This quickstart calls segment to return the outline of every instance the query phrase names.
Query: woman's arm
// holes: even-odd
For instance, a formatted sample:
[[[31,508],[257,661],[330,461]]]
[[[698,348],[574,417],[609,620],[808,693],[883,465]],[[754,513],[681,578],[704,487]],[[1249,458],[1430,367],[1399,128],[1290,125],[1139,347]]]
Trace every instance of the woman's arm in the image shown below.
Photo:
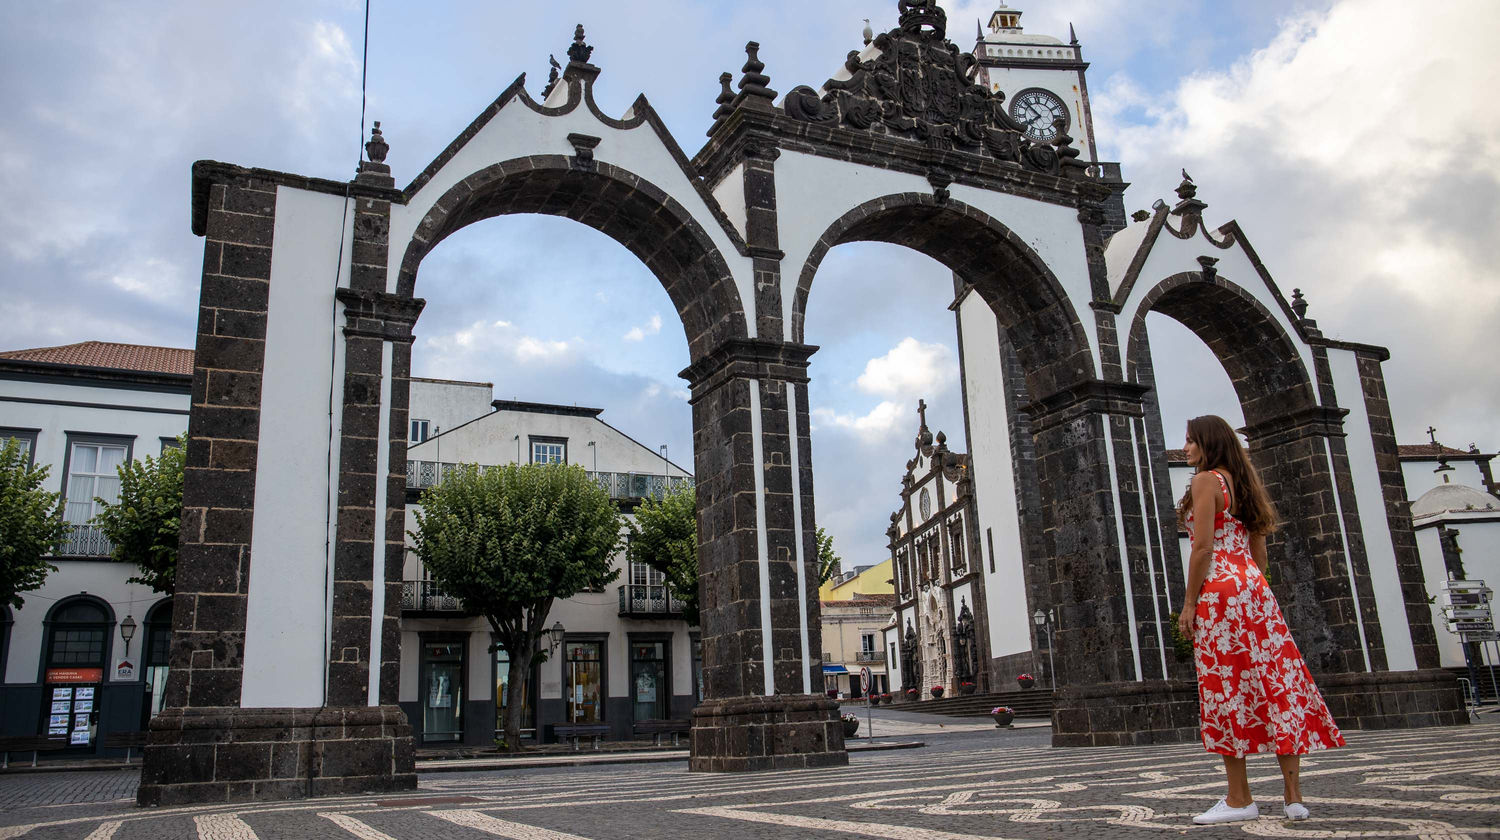
[[[1185,639],[1192,639],[1195,614],[1199,593],[1210,569],[1214,547],[1215,517],[1223,502],[1222,492],[1217,478],[1210,471],[1199,471],[1191,482],[1193,521],[1192,548],[1190,554],[1184,604],[1179,616],[1179,629]]]
[[[1252,533],[1249,537],[1249,547],[1253,559],[1263,576],[1267,569],[1268,561],[1266,535]]]

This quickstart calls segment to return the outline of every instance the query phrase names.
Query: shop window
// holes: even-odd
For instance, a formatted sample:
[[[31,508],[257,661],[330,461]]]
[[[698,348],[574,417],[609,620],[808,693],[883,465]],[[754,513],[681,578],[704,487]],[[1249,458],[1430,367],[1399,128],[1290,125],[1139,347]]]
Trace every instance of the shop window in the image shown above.
[[[692,672],[694,676],[694,696],[695,704],[701,704],[705,699],[703,668],[703,644],[700,634],[694,633],[690,635],[692,663]]]
[[[146,722],[160,712],[163,705],[169,662],[172,631],[172,602],[169,598],[155,606],[148,614],[144,627],[145,633],[141,654],[143,673],[145,678],[146,702],[143,706],[143,731]]]
[[[511,664],[508,652],[497,646],[495,650],[495,701],[496,707],[495,730],[496,734],[503,733],[509,683],[511,678]],[[522,704],[521,729],[535,729],[535,679],[524,679],[522,689]],[[537,668],[533,665],[533,674]]]
[[[575,641],[571,640],[565,643],[566,653],[564,665],[566,721],[572,723],[597,723],[604,720],[604,640]]]
[[[670,718],[670,697],[668,681],[668,642],[657,640],[640,640],[633,639],[630,644],[631,656],[631,674],[630,687],[632,702],[634,721],[665,719]]]
[[[108,613],[104,606],[90,599],[77,599],[58,606],[48,619],[45,648],[43,708],[41,733],[56,738],[66,738],[71,747],[91,747],[97,734],[99,691],[103,682],[111,625]]]
[[[421,646],[421,679],[423,715],[422,740],[427,743],[461,741],[463,737],[462,709],[464,697],[463,684],[466,638],[423,638]]]

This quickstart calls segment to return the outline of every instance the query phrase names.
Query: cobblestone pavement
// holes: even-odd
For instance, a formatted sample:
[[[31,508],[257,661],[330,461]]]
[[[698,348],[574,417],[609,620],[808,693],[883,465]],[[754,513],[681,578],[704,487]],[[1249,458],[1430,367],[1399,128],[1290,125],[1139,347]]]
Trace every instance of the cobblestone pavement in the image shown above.
[[[1146,838],[1188,833],[1283,838],[1485,838],[1500,835],[1500,724],[1382,733],[1348,733],[1349,747],[1304,758],[1302,780],[1313,819],[1295,824],[1280,819],[1280,784],[1273,756],[1256,756],[1250,762],[1252,784],[1265,814],[1256,822],[1196,828],[1189,817],[1214,802],[1223,786],[1220,761],[1195,746],[1055,750],[1045,746],[1046,730],[967,732],[933,738],[925,749],[857,754],[846,768],[739,775],[690,774],[682,763],[425,775],[418,791],[401,795],[144,810],[113,800],[126,773],[87,773],[97,781],[29,776],[0,777],[0,804],[0,834],[0,838],[107,840],[222,840],[460,838],[504,837],[519,840],[604,840],[608,838],[750,838],[772,840],[853,836],[902,840],[1075,837]],[[89,793],[68,786],[93,784],[100,801],[85,805],[64,804]]]

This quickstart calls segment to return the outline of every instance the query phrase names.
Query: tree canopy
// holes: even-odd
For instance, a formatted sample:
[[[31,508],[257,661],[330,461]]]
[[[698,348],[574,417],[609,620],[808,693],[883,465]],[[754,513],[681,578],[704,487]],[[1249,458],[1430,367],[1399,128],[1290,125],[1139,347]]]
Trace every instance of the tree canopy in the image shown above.
[[[696,517],[696,490],[690,486],[680,486],[660,500],[647,499],[635,510],[635,521],[630,524],[631,537],[627,553],[630,561],[643,563],[662,573],[668,590],[684,604],[683,618],[690,624],[699,624],[699,602]]]
[[[57,570],[45,558],[59,549],[70,529],[63,519],[61,494],[44,490],[42,486],[49,473],[48,466],[35,467],[17,439],[6,438],[0,445],[0,602],[19,609],[25,603],[20,593],[41,588],[49,571]]]
[[[832,537],[828,535],[822,526],[818,526],[815,531],[815,535],[818,553],[819,585],[826,583],[834,577],[841,573],[841,565],[842,559],[834,550]]]
[[[587,590],[600,590],[619,575],[610,562],[621,541],[621,515],[606,491],[593,483],[580,466],[559,464],[513,464],[481,470],[468,464],[423,493],[415,517],[417,528],[409,533],[416,553],[439,588],[462,601],[465,608],[485,616],[495,633],[498,646],[509,654],[513,677],[507,685],[505,743],[513,751],[518,749],[525,678],[537,657],[547,658],[538,648],[553,601]]]
[[[146,584],[156,592],[171,594],[174,590],[180,537],[186,440],[184,435],[178,437],[178,446],[165,448],[160,457],[147,456],[143,461],[128,460],[117,468],[120,481],[119,498],[113,502],[96,498],[102,509],[94,521],[114,546],[112,556],[115,561],[135,564],[140,572],[140,576],[129,578],[129,582]]]

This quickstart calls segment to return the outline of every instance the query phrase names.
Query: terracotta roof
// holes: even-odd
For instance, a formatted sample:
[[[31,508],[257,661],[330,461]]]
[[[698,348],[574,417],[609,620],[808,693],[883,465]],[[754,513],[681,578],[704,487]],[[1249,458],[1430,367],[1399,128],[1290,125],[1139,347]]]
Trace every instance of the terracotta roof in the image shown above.
[[[74,366],[158,373],[189,375],[193,372],[193,349],[161,347],[98,341],[86,341],[67,345],[0,352],[0,359],[7,359]]]
[[[1436,458],[1440,456],[1469,456],[1480,453],[1472,453],[1468,451],[1433,443],[1424,444],[1404,444],[1398,445],[1398,456],[1404,458]]]

